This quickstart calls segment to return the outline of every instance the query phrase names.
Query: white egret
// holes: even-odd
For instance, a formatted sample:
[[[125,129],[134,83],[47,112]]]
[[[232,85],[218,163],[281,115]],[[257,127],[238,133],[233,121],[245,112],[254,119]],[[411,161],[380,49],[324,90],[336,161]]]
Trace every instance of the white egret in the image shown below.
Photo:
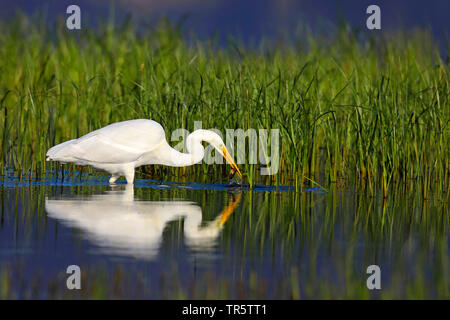
[[[124,190],[112,190],[86,197],[66,197],[59,199],[45,199],[45,207],[48,217],[60,220],[64,225],[76,228],[82,231],[82,237],[96,245],[101,253],[111,254],[119,256],[132,256],[140,259],[151,260],[156,257],[163,240],[163,233],[169,223],[179,219],[184,219],[183,225],[185,242],[191,249],[196,251],[207,252],[217,244],[218,238],[226,222],[239,203],[241,194],[230,195],[228,204],[214,220],[205,223],[200,205],[194,202],[180,200],[172,201],[149,201],[141,199],[134,200],[134,194],[133,185],[127,184]]]
[[[109,183],[113,183],[121,176],[125,176],[128,184],[133,184],[135,168],[146,164],[158,164],[179,167],[192,165],[201,162],[205,153],[202,141],[209,143],[216,149],[237,172],[242,179],[241,173],[229,153],[221,137],[213,131],[200,129],[195,131],[188,136],[186,141],[187,153],[181,153],[173,148],[166,142],[164,130],[160,124],[152,120],[144,119],[138,119],[114,123],[89,133],[77,139],[70,140],[50,148],[47,152],[47,161],[58,161],[64,163],[72,162],[78,165],[90,165],[96,168],[104,170],[112,174]]]

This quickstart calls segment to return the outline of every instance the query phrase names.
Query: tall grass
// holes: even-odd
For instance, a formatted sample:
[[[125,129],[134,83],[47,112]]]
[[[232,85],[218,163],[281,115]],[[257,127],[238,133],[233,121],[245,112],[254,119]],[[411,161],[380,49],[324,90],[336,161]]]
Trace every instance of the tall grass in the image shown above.
[[[24,16],[19,16],[0,26],[0,129],[2,170],[13,167],[20,175],[26,173],[39,176],[55,167],[44,162],[46,150],[53,145],[79,136],[113,122],[135,118],[150,118],[162,123],[168,137],[175,128],[193,129],[195,121],[203,121],[203,128],[216,128],[224,132],[225,128],[279,128],[281,133],[280,170],[276,176],[259,177],[259,166],[245,166],[250,182],[282,183],[300,186],[312,179],[328,184],[356,183],[372,192],[380,190],[386,195],[391,186],[398,183],[405,186],[424,185],[424,198],[432,190],[448,192],[450,156],[449,149],[449,65],[442,60],[430,34],[426,30],[361,38],[357,33],[343,26],[332,39],[319,36],[305,35],[305,39],[291,44],[274,44],[255,49],[233,42],[223,48],[212,41],[185,41],[179,28],[163,20],[155,29],[139,30],[130,22],[117,26],[107,22],[94,30],[87,28],[77,32],[68,31],[62,22],[51,29]],[[204,165],[179,169],[162,167],[141,169],[150,174],[221,177],[226,171],[217,166]]]

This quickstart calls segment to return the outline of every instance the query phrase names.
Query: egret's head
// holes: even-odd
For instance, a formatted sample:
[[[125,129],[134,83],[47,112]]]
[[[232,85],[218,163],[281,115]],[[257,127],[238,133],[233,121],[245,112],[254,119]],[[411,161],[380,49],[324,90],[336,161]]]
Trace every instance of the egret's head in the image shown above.
[[[242,175],[238,167],[231,156],[224,144],[223,144],[218,147],[221,149],[218,149],[226,160],[230,165],[233,169],[235,169],[241,179],[242,179]]]
[[[226,147],[221,137],[216,133],[212,131],[208,130],[202,130],[207,132],[205,135],[207,136],[205,140],[209,143],[223,156],[233,169],[235,169],[239,176],[242,178],[242,175],[238,167],[231,156]]]

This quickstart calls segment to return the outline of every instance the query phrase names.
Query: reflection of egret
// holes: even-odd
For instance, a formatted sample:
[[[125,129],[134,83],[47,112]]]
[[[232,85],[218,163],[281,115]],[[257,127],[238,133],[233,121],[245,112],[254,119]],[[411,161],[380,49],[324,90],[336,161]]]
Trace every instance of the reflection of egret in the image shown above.
[[[188,166],[199,163],[203,160],[205,152],[202,141],[209,143],[218,151],[242,178],[240,171],[226,148],[222,139],[217,133],[209,130],[196,130],[188,136],[186,141],[187,153],[178,152],[167,143],[164,130],[160,124],[154,121],[145,119],[132,120],[114,123],[75,139],[57,145],[47,150],[47,161],[72,162],[79,165],[89,165],[106,171],[112,174],[110,183],[114,183],[120,176],[125,176],[128,184],[133,184],[135,168],[147,164],[159,164],[178,167]]]
[[[101,252],[109,254],[122,255],[145,259],[151,259],[157,254],[162,238],[163,231],[169,222],[180,218],[185,218],[184,225],[184,233],[188,246],[206,248],[214,246],[224,224],[239,202],[240,194],[234,199],[230,199],[230,203],[217,218],[202,226],[202,209],[193,202],[183,201],[152,201],[134,200],[134,191],[132,185],[127,185],[125,190],[112,190],[104,194],[91,196],[87,199],[68,199],[52,200],[46,199],[45,207],[49,217],[55,218],[70,226],[82,229],[85,233],[86,238],[101,247]]]

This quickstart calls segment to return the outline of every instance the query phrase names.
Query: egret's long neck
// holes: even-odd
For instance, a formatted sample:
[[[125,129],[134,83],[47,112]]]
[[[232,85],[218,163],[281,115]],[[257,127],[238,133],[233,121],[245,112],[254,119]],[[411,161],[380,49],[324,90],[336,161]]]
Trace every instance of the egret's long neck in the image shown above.
[[[186,144],[187,149],[188,153],[183,153],[178,151],[166,144],[161,151],[161,157],[165,160],[160,162],[163,164],[179,167],[185,166],[189,166],[201,162],[204,156],[204,148],[201,142],[204,138],[205,130],[196,130],[187,137]]]

